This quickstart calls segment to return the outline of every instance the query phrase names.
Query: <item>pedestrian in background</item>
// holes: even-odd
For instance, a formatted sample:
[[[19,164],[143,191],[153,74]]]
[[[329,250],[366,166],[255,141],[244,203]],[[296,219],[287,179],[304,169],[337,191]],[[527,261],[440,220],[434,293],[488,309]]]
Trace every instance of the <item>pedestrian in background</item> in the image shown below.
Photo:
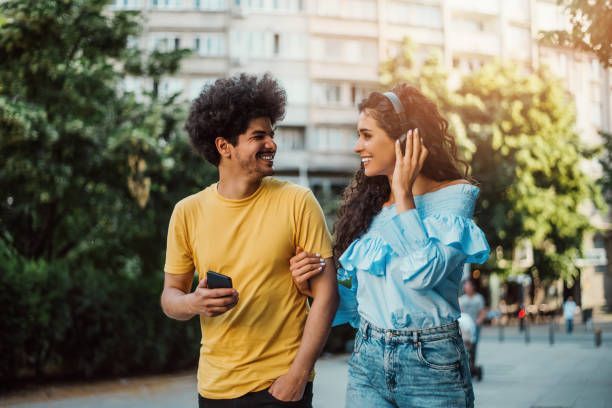
[[[346,407],[474,407],[474,397],[467,356],[457,323],[460,313],[458,298],[463,263],[483,263],[489,257],[489,247],[483,233],[472,220],[475,202],[479,190],[467,174],[467,164],[458,158],[455,140],[447,131],[448,123],[440,114],[435,104],[414,87],[399,83],[386,93],[373,92],[359,105],[358,140],[353,151],[361,156],[362,165],[345,191],[335,228],[334,258],[341,267],[338,274],[339,280],[350,280],[351,287],[339,286],[342,302],[333,324],[349,323],[358,328],[353,353],[349,361]],[[317,262],[302,253],[291,259],[293,274],[309,273],[308,264]]]
[[[460,308],[462,312],[466,313],[471,317],[475,324],[475,331],[472,343],[474,346],[474,350],[479,339],[481,327],[487,316],[487,311],[484,297],[476,291],[475,283],[471,279],[467,279],[463,284],[463,294],[459,299]]]
[[[568,296],[567,300],[563,303],[563,315],[565,319],[566,323],[566,333],[570,334],[573,330],[573,320],[577,309],[577,305],[574,300],[572,296]]]

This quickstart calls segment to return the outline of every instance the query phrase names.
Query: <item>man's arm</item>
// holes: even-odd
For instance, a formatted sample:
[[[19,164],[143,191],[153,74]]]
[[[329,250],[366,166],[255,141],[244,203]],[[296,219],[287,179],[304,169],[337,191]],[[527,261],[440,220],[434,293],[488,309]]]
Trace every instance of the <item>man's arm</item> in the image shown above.
[[[164,287],[161,298],[161,303],[164,313],[169,317],[178,320],[190,320],[194,315],[216,316],[225,312],[234,307],[238,301],[238,292],[234,289],[208,289],[206,277],[202,279],[194,291],[190,293],[191,285],[193,281],[193,271],[189,273],[175,274],[165,273],[164,283]]]
[[[278,378],[270,387],[269,392],[276,398],[283,401],[295,401],[301,399],[309,376],[330,332],[331,324],[339,303],[339,299],[335,267],[332,258],[326,258],[325,267],[321,273],[311,278],[310,283],[313,296],[313,301],[306,322],[301,342],[295,358],[287,374]]]

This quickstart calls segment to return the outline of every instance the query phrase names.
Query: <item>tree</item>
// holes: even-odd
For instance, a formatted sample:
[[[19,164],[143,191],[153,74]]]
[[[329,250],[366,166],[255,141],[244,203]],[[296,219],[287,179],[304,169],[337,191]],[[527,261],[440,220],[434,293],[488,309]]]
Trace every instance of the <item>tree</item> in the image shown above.
[[[52,259],[68,257],[103,261],[107,265],[128,255],[132,246],[125,241],[136,237],[125,233],[127,228],[138,237],[143,235],[142,225],[134,225],[134,221],[156,216],[143,208],[153,193],[165,190],[175,171],[187,163],[176,158],[193,163],[197,157],[186,156],[184,134],[176,131],[184,115],[184,108],[176,104],[176,98],[160,100],[156,89],[162,76],[176,71],[184,51],[165,53],[155,52],[149,57],[126,46],[128,38],[140,34],[139,15],[133,12],[119,12],[109,16],[104,14],[105,0],[69,0],[45,2],[8,1],[0,5],[8,23],[1,27],[0,52],[7,57],[0,60],[0,127],[2,134],[0,153],[5,160],[0,164],[2,197],[0,225],[3,235],[24,257]],[[128,73],[152,78],[152,91],[140,98],[121,89],[121,81]],[[158,198],[168,209],[168,200],[177,199],[173,194]],[[198,161],[198,168],[214,174],[209,167]],[[188,174],[210,177],[190,170]],[[154,229],[160,229],[159,220]]]
[[[216,169],[193,154],[180,127],[187,113],[175,94],[169,97],[158,95],[158,85],[164,76],[175,72],[185,51],[144,53],[127,47],[128,38],[140,34],[140,18],[138,12],[106,12],[107,0],[9,0],[0,2],[0,133],[0,300],[10,316],[0,322],[0,379],[31,368],[40,374],[47,363],[79,374],[112,373],[164,367],[197,355],[197,325],[177,327],[162,315],[159,306],[166,232],[172,207],[178,200],[201,189],[216,178]],[[129,75],[140,75],[150,90],[139,94],[123,90],[123,79]],[[176,342],[177,336],[190,344]]]
[[[573,263],[579,255],[584,235],[591,227],[588,217],[580,211],[583,204],[592,201],[600,208],[604,207],[599,187],[580,167],[581,162],[590,158],[590,153],[582,146],[575,128],[575,111],[569,95],[548,70],[544,68],[530,74],[521,72],[518,65],[495,63],[485,65],[481,70],[465,78],[457,93],[467,100],[458,110],[466,126],[469,138],[475,140],[477,148],[472,159],[473,175],[482,183],[478,216],[492,248],[499,246],[505,249],[509,258],[519,241],[526,239],[533,244],[535,261],[531,271],[541,280],[562,279],[571,283],[578,272]]]
[[[564,7],[569,16],[571,31],[557,30],[542,33],[541,38],[543,44],[550,45],[570,47],[580,51],[591,52],[595,54],[606,69],[612,67],[612,2],[608,0],[558,0],[558,4]]]

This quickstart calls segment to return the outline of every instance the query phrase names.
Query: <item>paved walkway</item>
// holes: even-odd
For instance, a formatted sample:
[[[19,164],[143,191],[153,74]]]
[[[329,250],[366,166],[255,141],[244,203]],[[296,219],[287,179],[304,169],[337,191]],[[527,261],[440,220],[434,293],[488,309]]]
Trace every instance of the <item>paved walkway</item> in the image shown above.
[[[612,325],[604,326],[602,347],[595,347],[592,333],[579,326],[574,334],[566,335],[556,326],[553,346],[549,344],[548,326],[532,327],[529,332],[529,343],[525,343],[525,336],[515,328],[507,328],[504,332],[504,341],[500,342],[498,328],[485,328],[477,359],[484,369],[484,381],[474,384],[477,408],[612,408]],[[112,408],[166,408],[195,407],[195,379],[193,373],[188,372],[171,375],[111,381],[89,384],[75,384],[38,389],[28,394],[0,397],[0,407],[31,408],[76,408],[89,407]],[[344,392],[346,384],[346,363],[348,355],[322,357],[317,364],[314,405],[318,408],[339,408],[344,406]]]

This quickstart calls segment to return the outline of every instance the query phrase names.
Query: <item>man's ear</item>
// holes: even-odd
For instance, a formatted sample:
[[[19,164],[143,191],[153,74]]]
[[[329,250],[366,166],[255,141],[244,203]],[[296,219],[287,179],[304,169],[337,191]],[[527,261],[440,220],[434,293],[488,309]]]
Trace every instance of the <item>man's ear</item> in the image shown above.
[[[232,146],[225,138],[221,137],[217,137],[215,140],[215,144],[218,151],[221,156],[222,157],[227,158],[227,159],[231,157],[231,148]]]

